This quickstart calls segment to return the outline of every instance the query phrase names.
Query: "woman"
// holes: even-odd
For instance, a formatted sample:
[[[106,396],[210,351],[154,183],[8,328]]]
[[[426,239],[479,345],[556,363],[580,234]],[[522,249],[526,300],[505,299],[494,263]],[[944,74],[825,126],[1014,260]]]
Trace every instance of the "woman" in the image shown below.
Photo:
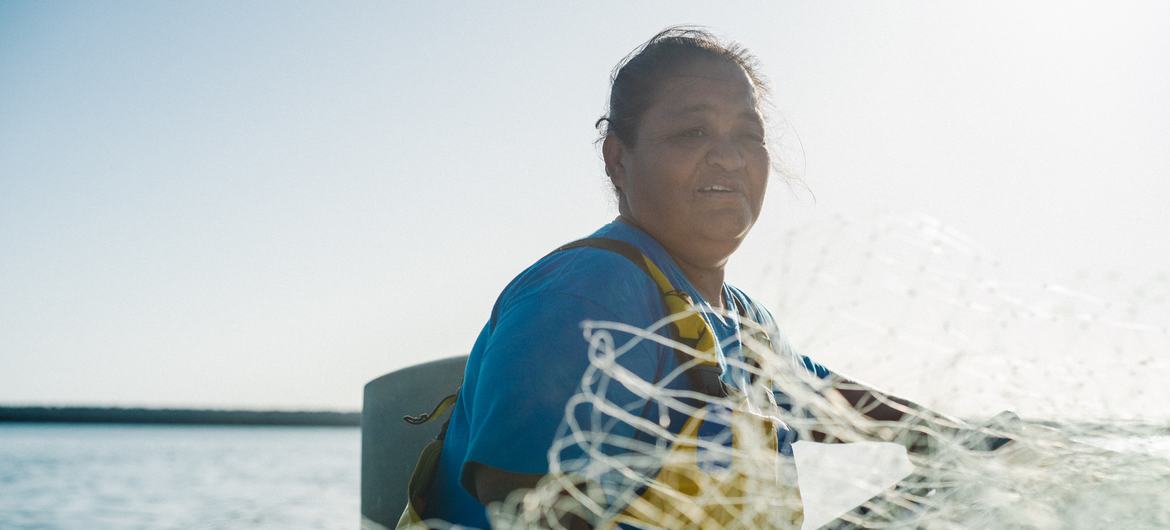
[[[750,319],[769,329],[775,327],[770,314],[748,296],[725,282],[725,266],[758,219],[768,182],[770,158],[760,104],[766,90],[752,57],[740,47],[722,44],[705,31],[673,27],[653,37],[623,61],[613,75],[608,115],[602,118],[604,167],[617,193],[619,217],[590,236],[628,243],[658,268],[672,286],[691,300],[714,335],[712,354],[721,368],[739,352],[741,319]],[[428,491],[423,516],[481,528],[489,527],[484,507],[516,490],[531,487],[549,471],[548,453],[570,397],[576,393],[589,362],[580,324],[585,321],[611,321],[648,329],[665,316],[662,289],[633,259],[612,250],[585,245],[552,253],[525,270],[503,291],[472,351],[433,482]],[[680,362],[672,348],[644,340],[621,357],[624,367],[644,380],[654,381]],[[617,389],[607,398],[620,405],[636,403],[638,397]],[[799,359],[810,372],[825,378],[829,371],[804,358]],[[889,406],[870,411],[871,415],[901,416]],[[684,389],[695,380],[681,377],[671,384]],[[721,372],[723,383],[734,385],[729,369]],[[590,415],[577,411],[577,421],[589,422]],[[616,435],[637,436],[632,427]]]

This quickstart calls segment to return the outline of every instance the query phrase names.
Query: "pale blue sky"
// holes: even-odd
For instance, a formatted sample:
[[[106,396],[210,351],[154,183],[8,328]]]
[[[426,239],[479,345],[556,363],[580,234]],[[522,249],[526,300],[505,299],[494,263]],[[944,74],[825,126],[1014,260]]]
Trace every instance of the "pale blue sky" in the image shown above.
[[[798,134],[804,155],[787,157],[818,197],[815,203],[775,182],[759,227],[732,266],[730,279],[767,300],[776,288],[764,273],[781,230],[801,220],[839,213],[859,219],[877,211],[926,213],[967,234],[1015,276],[1038,281],[1067,281],[1086,271],[1144,281],[1168,269],[1170,176],[1170,6],[1155,2],[924,2],[759,2],[603,2],[584,7],[542,3],[6,2],[0,5],[0,361],[0,402],[356,409],[364,382],[391,369],[467,351],[501,287],[527,264],[559,244],[588,233],[615,214],[593,142],[592,122],[603,112],[608,72],[625,53],[667,24],[698,22],[745,44],[757,54],[774,86],[777,130]]]

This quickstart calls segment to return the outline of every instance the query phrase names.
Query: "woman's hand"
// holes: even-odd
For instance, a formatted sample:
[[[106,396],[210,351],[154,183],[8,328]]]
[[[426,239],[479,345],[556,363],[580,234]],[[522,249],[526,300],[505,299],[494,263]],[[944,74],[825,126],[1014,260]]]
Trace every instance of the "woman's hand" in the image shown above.
[[[963,445],[969,449],[979,451],[995,451],[1011,443],[1012,439],[1004,435],[1011,425],[1020,422],[1018,416],[1008,411],[1001,412],[986,422],[973,428],[962,421],[928,409],[907,400],[895,397],[858,383],[834,375],[833,386],[850,405],[869,419],[880,422],[902,423],[908,426],[917,425],[924,427],[921,431],[914,429],[908,439],[903,440],[909,451],[919,453],[930,452],[931,440],[927,432],[934,432],[944,436],[963,437]]]

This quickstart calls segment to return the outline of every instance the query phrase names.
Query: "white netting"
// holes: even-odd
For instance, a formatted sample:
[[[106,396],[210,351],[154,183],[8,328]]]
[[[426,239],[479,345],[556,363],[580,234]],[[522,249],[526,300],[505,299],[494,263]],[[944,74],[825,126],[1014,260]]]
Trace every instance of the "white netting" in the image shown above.
[[[1057,281],[1030,281],[986,256],[967,238],[930,217],[885,216],[857,223],[838,218],[814,222],[788,231],[767,273],[778,290],[771,303],[788,338],[802,350],[854,377],[881,382],[882,387],[964,417],[984,417],[1009,408],[1029,418],[1088,421],[1153,420],[1170,423],[1170,392],[1151,373],[1170,373],[1170,279],[1165,275],[1128,285],[1114,275],[1076,277],[1076,287]]]
[[[963,421],[931,413],[912,414],[898,423],[871,420],[826,387],[833,381],[810,377],[777,342],[746,333],[743,348],[753,363],[733,363],[732,369],[755,375],[745,394],[722,399],[668,388],[678,371],[648,382],[624,367],[621,358],[640,340],[669,341],[655,329],[638,329],[614,322],[587,322],[591,365],[569,407],[561,437],[549,454],[554,473],[534,491],[516,495],[491,510],[495,526],[506,528],[561,528],[574,519],[599,527],[621,522],[644,528],[808,528],[825,523],[831,528],[1170,528],[1170,456],[1153,455],[1170,434],[1164,376],[1170,373],[1164,276],[1138,290],[1095,297],[1059,285],[1010,282],[994,262],[984,260],[968,240],[930,219],[901,217],[854,224],[840,219],[790,232],[771,273],[778,292],[774,313],[794,346],[841,373],[869,381],[940,412],[974,419]],[[918,446],[908,456],[912,468],[876,480],[870,467],[895,466],[898,460],[845,462],[803,441],[796,445],[797,459],[777,454],[774,440],[761,425],[784,424],[808,441],[818,436],[845,443],[878,440]],[[695,440],[668,424],[671,410],[690,417],[699,414],[722,435]],[[618,388],[641,398],[620,406],[608,398]],[[987,439],[1004,436],[1016,441],[996,451],[986,451]],[[795,404],[789,411],[767,398],[774,389]],[[825,497],[854,495],[871,492],[851,504]],[[614,436],[626,424],[647,436]],[[1025,418],[1002,416],[987,420],[995,412],[1011,409]]]

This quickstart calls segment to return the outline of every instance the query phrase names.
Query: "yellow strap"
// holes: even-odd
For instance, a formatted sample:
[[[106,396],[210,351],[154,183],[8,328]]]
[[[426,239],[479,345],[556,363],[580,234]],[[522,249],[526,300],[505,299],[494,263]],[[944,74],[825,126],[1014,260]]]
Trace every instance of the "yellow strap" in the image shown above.
[[[408,482],[406,507],[397,524],[396,529],[417,528],[423,528],[421,514],[422,506],[416,506],[416,499],[422,499],[421,495],[428,490],[436,472],[443,444],[443,440],[432,440],[421,452],[415,467]]]
[[[714,333],[707,321],[695,310],[693,302],[687,293],[675,289],[665,275],[649,257],[642,256],[651,277],[658,287],[662,295],[670,315],[686,314],[686,317],[675,319],[673,323],[679,337],[693,343],[695,348],[700,354],[697,358],[705,364],[717,364],[715,348]]]
[[[417,416],[405,415],[402,420],[413,425],[419,425],[427,423],[435,418],[443,415],[452,408],[457,400],[458,390],[456,392],[445,397],[435,406],[431,412],[421,414]]]

